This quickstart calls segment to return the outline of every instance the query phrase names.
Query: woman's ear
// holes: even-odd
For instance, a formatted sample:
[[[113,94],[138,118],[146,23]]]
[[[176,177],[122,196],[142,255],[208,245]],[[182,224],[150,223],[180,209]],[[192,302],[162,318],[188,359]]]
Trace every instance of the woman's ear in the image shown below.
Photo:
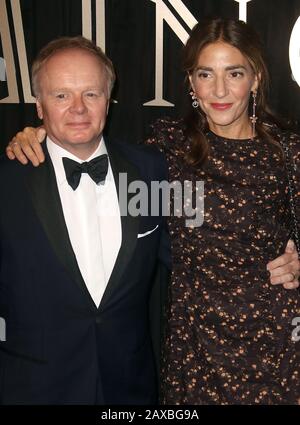
[[[253,85],[252,84],[251,91],[253,92],[257,92],[261,78],[261,73],[257,73],[259,74],[255,74]]]
[[[192,90],[195,91],[193,83],[192,74],[193,73],[189,73],[188,76],[190,84]]]

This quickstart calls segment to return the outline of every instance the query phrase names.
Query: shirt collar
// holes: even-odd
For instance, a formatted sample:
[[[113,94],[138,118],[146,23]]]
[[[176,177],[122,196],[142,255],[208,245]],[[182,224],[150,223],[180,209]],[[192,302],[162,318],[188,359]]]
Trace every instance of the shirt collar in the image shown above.
[[[87,162],[100,155],[107,154],[107,150],[105,144],[103,136],[102,137],[97,148],[91,156],[85,160],[80,159],[71,153],[55,143],[47,135],[46,143],[47,147],[55,172],[58,185],[62,185],[67,181],[62,159],[64,157],[66,157],[80,163]]]

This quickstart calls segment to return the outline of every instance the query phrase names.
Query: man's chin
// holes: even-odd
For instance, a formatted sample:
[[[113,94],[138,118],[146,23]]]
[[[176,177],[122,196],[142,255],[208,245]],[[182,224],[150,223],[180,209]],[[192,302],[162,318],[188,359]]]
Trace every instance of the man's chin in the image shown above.
[[[99,136],[88,134],[62,134],[58,136],[54,135],[55,134],[52,135],[48,133],[49,138],[55,143],[59,145],[64,148],[66,148],[69,146],[78,147],[78,148],[86,146],[86,147],[91,146],[97,146],[97,145],[101,139],[101,133]]]
[[[63,143],[76,146],[77,145],[90,145],[95,144],[98,139],[99,141],[99,138],[93,138],[85,136],[79,135],[81,136],[75,136],[67,137],[65,138]]]

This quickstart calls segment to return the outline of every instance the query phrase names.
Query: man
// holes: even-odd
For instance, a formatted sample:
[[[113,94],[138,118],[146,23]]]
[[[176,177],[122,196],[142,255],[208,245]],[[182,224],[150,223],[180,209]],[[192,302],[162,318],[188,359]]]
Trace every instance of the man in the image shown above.
[[[39,167],[27,166],[2,158],[0,162],[0,179],[10,183],[0,187],[0,316],[6,321],[6,341],[0,342],[0,403],[5,404],[151,404],[157,401],[157,385],[149,321],[149,298],[159,259],[169,263],[167,240],[164,235],[164,222],[161,216],[135,216],[123,213],[120,198],[125,193],[118,193],[119,180],[125,176],[128,184],[139,179],[149,185],[151,181],[165,179],[165,165],[160,153],[149,148],[129,146],[104,140],[102,134],[108,110],[109,100],[115,77],[112,64],[99,48],[87,39],[75,37],[55,40],[42,49],[32,67],[32,83],[37,102],[37,110],[48,135],[44,150],[45,162]],[[128,204],[134,194],[128,194]]]

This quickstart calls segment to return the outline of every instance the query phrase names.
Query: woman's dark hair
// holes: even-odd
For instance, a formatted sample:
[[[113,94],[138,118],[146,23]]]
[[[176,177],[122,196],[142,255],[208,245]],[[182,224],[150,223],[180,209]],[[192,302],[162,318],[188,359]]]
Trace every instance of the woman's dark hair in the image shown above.
[[[256,115],[258,118],[256,124],[256,131],[258,136],[279,147],[278,143],[271,133],[270,126],[265,126],[265,122],[269,123],[280,124],[272,113],[267,104],[267,97],[269,86],[269,75],[263,55],[263,50],[260,38],[256,32],[247,24],[242,21],[215,18],[205,20],[200,22],[194,27],[183,51],[183,67],[189,77],[196,68],[198,59],[200,52],[208,45],[220,41],[224,42],[238,49],[248,60],[255,74],[260,76],[256,100]],[[201,108],[196,109],[192,107],[190,101],[190,110],[185,120],[187,135],[191,140],[191,149],[186,155],[186,161],[193,165],[202,164],[206,161],[209,151],[209,145],[205,135],[208,130],[208,123],[205,115]]]

